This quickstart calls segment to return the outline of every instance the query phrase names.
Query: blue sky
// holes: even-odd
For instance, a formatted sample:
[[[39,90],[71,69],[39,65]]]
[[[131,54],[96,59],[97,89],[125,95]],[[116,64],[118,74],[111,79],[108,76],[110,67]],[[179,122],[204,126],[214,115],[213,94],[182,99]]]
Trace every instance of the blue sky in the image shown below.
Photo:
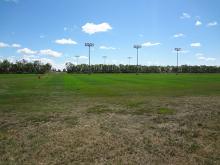
[[[0,59],[6,59],[13,61],[24,59],[29,61],[38,60],[52,63],[55,68],[63,68],[66,62],[76,63],[75,56],[79,56],[79,63],[88,63],[88,48],[84,46],[84,42],[92,42],[96,45],[91,51],[91,64],[103,63],[103,56],[107,56],[106,63],[111,64],[127,64],[129,56],[133,57],[130,64],[136,64],[136,51],[133,47],[134,44],[141,44],[142,48],[139,51],[139,63],[143,65],[176,65],[176,55],[172,48],[177,47],[181,47],[183,51],[180,54],[180,64],[197,65],[220,65],[220,25],[219,27],[220,19],[220,0],[115,0],[45,0],[0,0]]]

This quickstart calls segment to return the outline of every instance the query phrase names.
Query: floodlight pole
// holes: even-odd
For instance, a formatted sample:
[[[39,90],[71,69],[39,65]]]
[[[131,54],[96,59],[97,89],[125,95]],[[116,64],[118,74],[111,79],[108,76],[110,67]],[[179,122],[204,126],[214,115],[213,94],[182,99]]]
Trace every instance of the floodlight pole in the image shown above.
[[[129,61],[129,67],[130,65],[130,59],[133,57],[128,57]]]
[[[138,50],[143,47],[140,45],[134,45],[133,48],[137,49],[137,73],[138,71]]]
[[[84,45],[89,47],[89,75],[91,73],[90,60],[90,47],[93,47],[94,45],[94,43],[84,43],[86,44]]]
[[[178,62],[179,58],[178,60],[179,53],[181,50],[181,48],[176,48],[174,49],[177,53],[177,75],[178,73],[178,69],[179,71],[178,66]]]
[[[76,60],[77,64],[78,66],[78,62],[79,56],[75,56],[77,61]]]
[[[104,64],[103,62],[104,66],[106,64],[106,60],[107,56],[102,56],[104,61],[103,60]]]

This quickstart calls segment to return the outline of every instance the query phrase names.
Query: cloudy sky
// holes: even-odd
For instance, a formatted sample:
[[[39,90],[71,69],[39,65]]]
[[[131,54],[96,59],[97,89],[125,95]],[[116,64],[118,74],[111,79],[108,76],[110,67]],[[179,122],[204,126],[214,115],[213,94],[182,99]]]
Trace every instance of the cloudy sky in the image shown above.
[[[66,62],[76,63],[77,61],[75,56],[79,56],[78,63],[88,63],[88,48],[84,46],[84,42],[93,42],[95,45],[91,52],[91,64],[103,63],[103,56],[107,56],[106,63],[111,64],[128,64],[128,57],[132,57],[131,64],[136,64],[136,51],[133,47],[134,44],[141,44],[139,63],[143,65],[176,65],[176,55],[172,48],[177,47],[181,47],[183,51],[180,54],[180,64],[197,65],[220,65],[220,0],[91,0],[0,0],[0,59],[6,59],[13,61],[24,59],[29,61],[38,60],[52,63],[54,67],[62,68]]]

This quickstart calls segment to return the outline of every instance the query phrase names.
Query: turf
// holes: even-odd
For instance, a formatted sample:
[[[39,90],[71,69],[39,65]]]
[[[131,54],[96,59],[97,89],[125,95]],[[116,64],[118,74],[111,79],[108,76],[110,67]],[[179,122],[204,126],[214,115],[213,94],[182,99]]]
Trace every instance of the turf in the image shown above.
[[[220,127],[219,123],[220,117],[220,74],[138,74],[93,74],[89,75],[83,74],[71,74],[60,73],[42,75],[40,80],[37,75],[25,74],[0,74],[0,164],[113,164],[219,164],[220,144]]]

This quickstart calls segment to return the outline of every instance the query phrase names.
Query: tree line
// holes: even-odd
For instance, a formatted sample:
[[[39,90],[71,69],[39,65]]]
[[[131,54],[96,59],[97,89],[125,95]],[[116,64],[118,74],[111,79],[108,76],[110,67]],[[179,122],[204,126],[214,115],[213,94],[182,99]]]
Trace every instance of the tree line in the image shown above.
[[[14,63],[10,62],[7,60],[2,60],[4,61],[0,61],[0,73],[27,73],[42,74],[51,71],[52,65],[48,63],[46,64],[41,63],[40,61],[28,62],[25,60],[18,61]]]
[[[66,63],[66,67],[65,71],[68,73],[91,73],[89,72],[96,73],[143,73],[178,73],[176,72],[183,73],[220,73],[220,67],[216,66],[208,66],[204,65],[198,66],[193,66],[185,65],[179,66],[177,69],[177,66],[148,66],[124,65],[108,65],[98,64],[89,66],[88,64],[75,65],[71,63]]]
[[[132,65],[109,65],[97,64],[89,66],[88,64],[84,64],[76,65],[69,62],[70,63],[66,63],[66,68],[62,70],[64,71],[62,72],[73,73],[126,73],[177,73],[177,71],[180,73],[220,73],[220,67],[218,66],[205,66],[207,65],[195,66],[183,65],[178,67],[174,66],[144,66],[138,65],[140,66]],[[56,69],[52,69],[52,65],[48,63],[46,64],[41,63],[40,61],[28,62],[25,60],[18,61],[14,63],[10,62],[7,60],[2,60],[4,61],[0,61],[0,73],[28,73],[41,74],[49,72],[53,72],[57,71]]]

